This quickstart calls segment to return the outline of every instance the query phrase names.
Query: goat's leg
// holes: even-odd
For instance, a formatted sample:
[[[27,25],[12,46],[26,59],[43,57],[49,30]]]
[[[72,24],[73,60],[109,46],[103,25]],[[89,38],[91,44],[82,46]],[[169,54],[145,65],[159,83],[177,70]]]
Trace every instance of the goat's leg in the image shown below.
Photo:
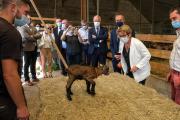
[[[91,94],[90,89],[90,83],[87,79],[86,81],[87,91],[88,94]]]
[[[72,100],[71,96],[72,92],[71,91],[71,87],[74,81],[74,79],[68,79],[66,87],[66,91],[68,100],[72,101],[70,100]]]
[[[95,91],[95,87],[96,83],[92,80],[89,80],[89,81],[92,86],[91,85],[91,90],[90,91],[91,95],[95,95],[96,94]]]

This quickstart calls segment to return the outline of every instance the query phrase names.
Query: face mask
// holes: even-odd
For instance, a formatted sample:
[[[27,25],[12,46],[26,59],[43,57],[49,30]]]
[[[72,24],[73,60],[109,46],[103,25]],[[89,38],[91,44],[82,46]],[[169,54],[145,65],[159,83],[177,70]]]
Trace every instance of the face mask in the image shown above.
[[[15,25],[16,26],[22,26],[28,24],[30,24],[30,19],[24,15],[20,18],[22,19],[18,19],[16,17],[14,23]]]
[[[62,23],[61,27],[63,31],[65,28],[66,28],[64,23],[63,25]]]
[[[56,23],[58,27],[61,27],[62,26],[61,22],[57,22],[59,23]]]
[[[119,28],[120,27],[125,24],[122,22],[116,22],[116,24]]]
[[[126,37],[120,37],[120,41],[124,42],[122,43],[127,43],[129,40],[128,36],[124,36]]]
[[[83,26],[81,27],[86,30],[88,27],[87,25]]]
[[[100,22],[94,22],[94,26],[96,27],[100,27]]]
[[[40,27],[36,27],[37,31],[41,30],[40,29]]]
[[[177,29],[180,28],[180,21],[172,21],[172,23],[171,23],[173,27],[173,28]]]

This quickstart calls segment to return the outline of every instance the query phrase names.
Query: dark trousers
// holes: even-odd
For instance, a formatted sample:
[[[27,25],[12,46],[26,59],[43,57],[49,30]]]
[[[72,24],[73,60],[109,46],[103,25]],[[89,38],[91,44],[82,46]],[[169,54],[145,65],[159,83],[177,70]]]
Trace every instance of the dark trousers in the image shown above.
[[[88,49],[89,45],[82,45],[82,64],[85,65],[90,65],[90,56],[88,52]]]
[[[60,61],[62,72],[63,75],[66,75],[67,73],[65,69],[65,67],[62,61],[60,59]],[[63,48],[60,50],[62,55],[65,60],[66,61],[67,61],[66,54],[66,49]]]
[[[130,77],[134,79],[133,73],[132,72],[128,72],[127,76],[128,75]],[[145,79],[141,81],[140,80],[139,84],[144,85],[145,85],[146,81],[146,79]]]
[[[98,67],[98,63],[101,64],[105,65],[106,63],[106,53],[104,53],[100,52],[100,48],[95,48],[94,53],[92,55],[91,59],[91,63],[93,67]]]
[[[67,53],[67,59],[68,65],[73,65],[82,63],[81,62],[81,54],[79,53],[74,55],[70,54]]]
[[[33,51],[24,51],[24,73],[25,81],[26,81],[30,80],[29,75],[29,66],[31,71],[32,77],[32,79],[37,79],[36,76],[36,66],[37,54],[37,50]]]
[[[16,107],[12,100],[11,99],[11,98],[0,95],[0,120],[17,120],[16,113]]]
[[[113,57],[112,62],[114,72],[123,73],[121,71],[123,70],[117,67],[118,61],[114,58]]]

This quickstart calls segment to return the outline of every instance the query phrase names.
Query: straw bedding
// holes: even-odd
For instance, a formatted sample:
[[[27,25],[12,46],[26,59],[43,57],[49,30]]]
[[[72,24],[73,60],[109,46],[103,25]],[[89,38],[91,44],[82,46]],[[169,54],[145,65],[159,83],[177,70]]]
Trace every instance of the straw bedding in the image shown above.
[[[175,104],[170,100],[160,95],[155,91],[149,88],[147,88],[136,83],[131,79],[127,77],[114,73],[113,73],[108,76],[101,76],[96,80],[96,96],[91,96],[86,93],[86,86],[85,81],[75,81],[72,87],[72,91],[74,94],[72,97],[72,102],[70,102],[66,99],[65,92],[65,88],[67,77],[63,77],[44,80],[40,82],[39,86],[40,90],[41,108],[40,112],[36,120],[180,120],[180,107]]]

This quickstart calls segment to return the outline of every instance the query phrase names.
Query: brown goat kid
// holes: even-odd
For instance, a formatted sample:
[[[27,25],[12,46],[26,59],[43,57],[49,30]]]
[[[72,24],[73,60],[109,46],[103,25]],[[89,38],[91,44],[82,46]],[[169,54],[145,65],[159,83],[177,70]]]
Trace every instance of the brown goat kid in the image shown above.
[[[106,66],[102,66],[97,68],[89,66],[75,65],[73,65],[69,67],[67,71],[68,73],[69,78],[67,82],[66,88],[67,96],[68,100],[72,101],[71,95],[73,95],[73,93],[71,91],[71,87],[74,81],[78,79],[80,80],[84,79],[86,81],[87,89],[87,93],[93,95],[95,95],[95,87],[96,83],[95,83],[94,79],[103,74],[108,75],[109,71],[109,68]]]

